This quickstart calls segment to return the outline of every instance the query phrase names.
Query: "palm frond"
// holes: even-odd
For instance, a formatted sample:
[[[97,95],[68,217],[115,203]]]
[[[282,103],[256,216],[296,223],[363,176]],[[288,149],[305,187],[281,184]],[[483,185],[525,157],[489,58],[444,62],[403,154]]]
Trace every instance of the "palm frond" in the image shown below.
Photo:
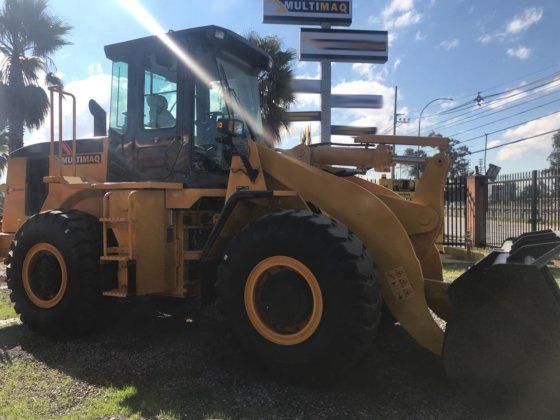
[[[296,55],[295,51],[290,49],[283,50],[281,40],[276,36],[271,36],[263,37],[253,32],[248,35],[248,39],[253,43],[269,54],[272,60],[272,67],[258,75],[259,90],[261,101],[263,124],[266,130],[272,137],[275,143],[280,142],[280,133],[282,128],[288,128],[289,124],[287,110],[295,101],[295,95],[292,88],[293,68],[290,66]]]
[[[0,65],[0,82],[4,88],[0,90],[5,110],[0,109],[0,124],[9,127],[10,149],[21,146],[24,128],[37,128],[43,123],[49,108],[48,97],[45,91],[38,86],[40,73],[46,72],[47,85],[62,85],[61,80],[53,74],[56,67],[51,57],[52,54],[62,47],[69,44],[67,36],[72,28],[60,19],[49,14],[47,0],[4,0],[3,5],[0,9],[0,50],[3,55]]]
[[[49,100],[47,94],[41,87],[35,86],[26,86],[20,93],[22,99],[24,122],[25,126],[29,129],[38,129],[42,124],[49,111]]]
[[[47,74],[46,72],[45,80],[47,84],[47,86],[57,86],[63,88],[64,86],[62,79],[57,76],[53,73],[52,72],[48,72]]]

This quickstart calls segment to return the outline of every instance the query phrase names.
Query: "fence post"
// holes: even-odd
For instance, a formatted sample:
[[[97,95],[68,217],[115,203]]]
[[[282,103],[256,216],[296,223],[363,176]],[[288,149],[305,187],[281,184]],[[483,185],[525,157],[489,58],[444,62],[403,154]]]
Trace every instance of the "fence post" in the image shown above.
[[[488,194],[488,184],[486,176],[480,175],[475,175],[467,177],[467,225],[470,229],[472,237],[472,242],[475,247],[481,247],[486,246],[486,214]]]
[[[538,171],[533,169],[532,174],[532,191],[531,214],[531,230],[533,233],[537,231],[538,203]]]

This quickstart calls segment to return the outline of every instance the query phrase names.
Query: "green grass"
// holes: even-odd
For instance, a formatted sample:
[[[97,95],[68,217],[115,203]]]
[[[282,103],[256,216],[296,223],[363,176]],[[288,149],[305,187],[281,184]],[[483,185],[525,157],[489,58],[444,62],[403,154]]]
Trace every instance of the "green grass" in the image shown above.
[[[135,413],[124,403],[127,399],[135,397],[136,390],[132,385],[121,388],[109,387],[98,388],[75,379],[58,370],[48,367],[44,364],[33,360],[26,360],[0,366],[0,418],[50,418],[54,417],[77,418],[104,418],[113,416],[122,417],[139,417],[139,413]]]
[[[6,290],[0,290],[0,320],[3,320],[16,317],[16,314],[13,308],[13,305],[9,297],[9,292]]]

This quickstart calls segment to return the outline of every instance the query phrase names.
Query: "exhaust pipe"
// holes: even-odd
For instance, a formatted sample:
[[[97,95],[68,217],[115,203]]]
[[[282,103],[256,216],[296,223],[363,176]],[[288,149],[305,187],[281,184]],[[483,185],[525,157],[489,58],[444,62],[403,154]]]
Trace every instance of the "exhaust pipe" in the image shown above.
[[[89,102],[89,110],[92,115],[94,119],[94,136],[107,136],[106,119],[106,112],[95,100],[91,99]]]

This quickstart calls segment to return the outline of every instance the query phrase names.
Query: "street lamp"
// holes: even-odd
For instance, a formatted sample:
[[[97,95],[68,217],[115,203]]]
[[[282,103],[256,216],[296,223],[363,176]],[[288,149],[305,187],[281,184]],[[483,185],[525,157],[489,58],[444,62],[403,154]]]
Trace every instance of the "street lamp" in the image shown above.
[[[424,112],[429,106],[435,102],[440,101],[453,101],[453,99],[451,98],[437,98],[428,103],[422,110],[419,117],[418,126],[418,135],[420,138],[421,134],[421,120]]]

